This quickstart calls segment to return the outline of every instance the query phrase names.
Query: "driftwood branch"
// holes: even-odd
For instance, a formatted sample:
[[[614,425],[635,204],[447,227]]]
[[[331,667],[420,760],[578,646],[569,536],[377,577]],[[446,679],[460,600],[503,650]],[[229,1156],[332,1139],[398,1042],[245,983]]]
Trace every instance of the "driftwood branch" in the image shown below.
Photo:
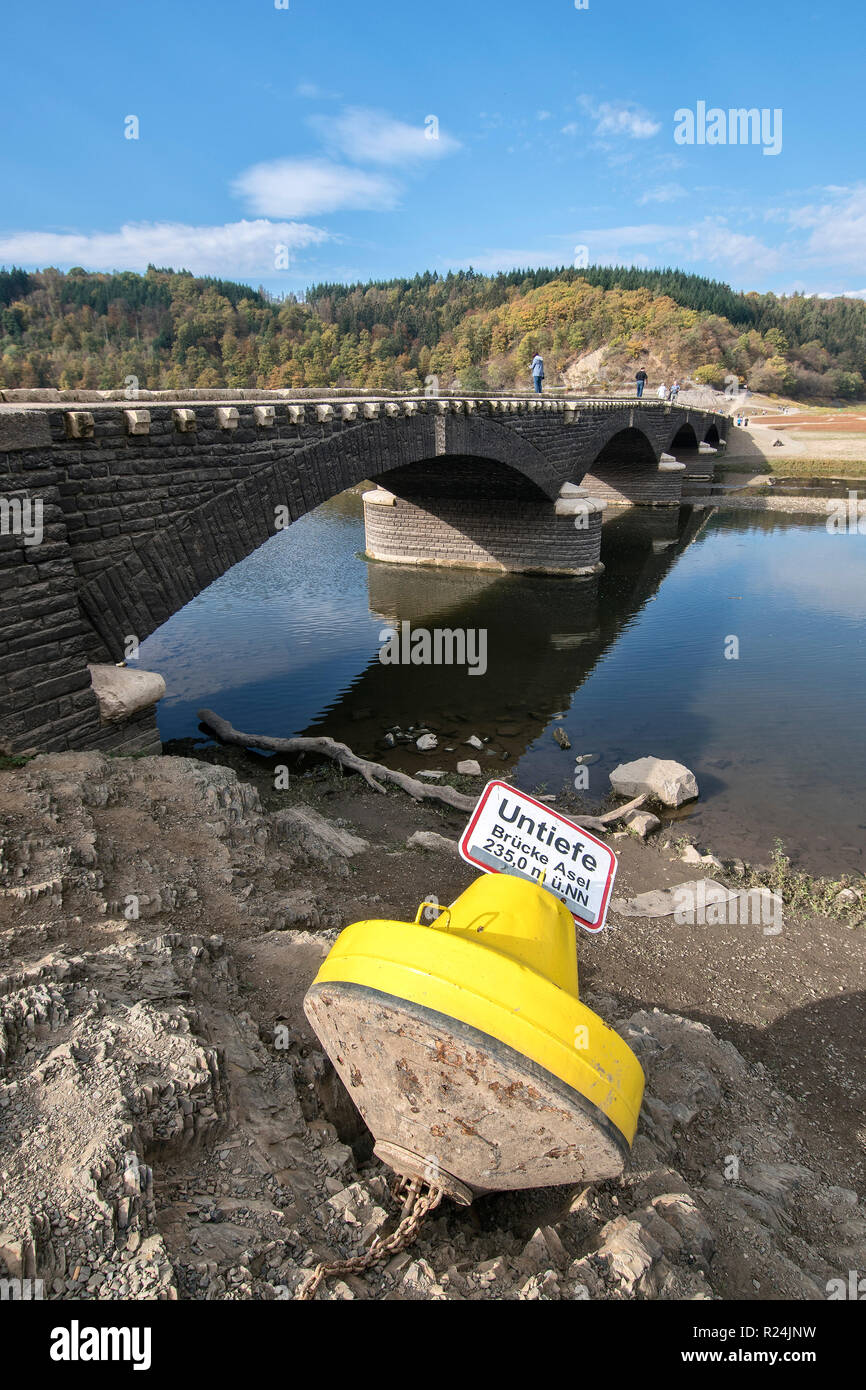
[[[583,828],[591,831],[600,832],[606,831],[610,824],[620,819],[628,813],[641,807],[647,801],[647,794],[643,793],[632,800],[599,816],[579,816],[573,817],[574,821]]]
[[[317,753],[333,760],[342,766],[359,773],[370,787],[379,792],[385,792],[384,782],[394,783],[416,800],[435,800],[464,811],[473,811],[478,798],[464,795],[449,786],[429,785],[404,773],[358,756],[348,746],[325,736],[282,738],[250,734],[238,731],[227,721],[208,709],[200,709],[197,718],[224,743],[279,753]]]
[[[227,744],[279,753],[316,753],[329,758],[341,765],[360,774],[369,786],[379,792],[385,792],[384,782],[392,782],[416,800],[432,800],[442,802],[459,810],[472,811],[477,804],[477,797],[467,796],[446,785],[430,785],[402,772],[360,757],[347,746],[326,736],[282,738],[240,732],[213,711],[205,708],[198,711],[198,720],[211,729],[220,741]],[[630,801],[600,816],[573,816],[575,823],[590,831],[605,832],[609,825],[645,803],[647,794],[642,794]]]

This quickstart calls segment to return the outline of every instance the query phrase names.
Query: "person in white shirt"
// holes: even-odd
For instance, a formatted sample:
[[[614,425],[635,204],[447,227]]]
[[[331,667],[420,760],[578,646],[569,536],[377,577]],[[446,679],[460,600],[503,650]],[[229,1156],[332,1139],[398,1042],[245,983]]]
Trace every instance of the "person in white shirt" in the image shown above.
[[[657,393],[657,397],[661,400],[667,399],[667,389],[665,384],[661,383],[658,388]]]

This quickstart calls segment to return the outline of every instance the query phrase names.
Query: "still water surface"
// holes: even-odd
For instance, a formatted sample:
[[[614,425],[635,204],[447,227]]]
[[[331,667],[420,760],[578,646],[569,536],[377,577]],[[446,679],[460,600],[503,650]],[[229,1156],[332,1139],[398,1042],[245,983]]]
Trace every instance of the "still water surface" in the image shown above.
[[[278,735],[327,732],[363,753],[407,769],[452,768],[473,750],[461,746],[471,733],[490,740],[489,751],[477,755],[522,787],[555,793],[572,786],[576,754],[592,754],[585,800],[596,805],[609,791],[608,773],[617,763],[647,754],[674,758],[693,768],[701,789],[700,802],[682,811],[683,829],[719,853],[760,860],[778,839],[812,873],[866,870],[866,739],[862,717],[866,672],[866,536],[828,534],[823,518],[732,511],[628,512],[604,523],[604,575],[589,581],[406,568],[366,562],[360,497],[352,493],[337,497],[274,538],[208,588],[141,645],[141,666],[163,673],[169,692],[158,709],[162,739],[203,738],[195,712],[207,705],[245,731]],[[377,659],[383,627],[407,619],[413,626],[487,629],[487,671],[482,677],[454,667],[383,666]],[[440,735],[439,749],[423,756],[411,746],[385,750],[380,740],[389,727],[424,724]],[[555,727],[565,727],[573,748],[563,752],[552,737]],[[725,658],[733,636],[739,640],[739,658]]]

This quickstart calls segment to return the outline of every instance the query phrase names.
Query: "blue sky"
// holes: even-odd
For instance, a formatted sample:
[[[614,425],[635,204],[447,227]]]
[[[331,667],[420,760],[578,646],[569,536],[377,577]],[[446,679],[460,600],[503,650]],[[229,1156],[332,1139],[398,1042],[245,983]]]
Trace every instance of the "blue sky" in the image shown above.
[[[147,5],[7,1],[4,23],[4,94],[0,148],[0,264],[144,270],[148,261],[297,292],[314,281],[379,278],[472,265],[484,271],[580,261],[680,266],[750,290],[866,293],[866,186],[862,89],[866,30],[863,7],[831,0],[818,4],[733,0],[716,6],[595,0],[579,11],[572,0],[370,0],[148,0]],[[676,111],[698,112],[698,102],[709,111],[755,108],[769,112],[764,143],[676,143]]]

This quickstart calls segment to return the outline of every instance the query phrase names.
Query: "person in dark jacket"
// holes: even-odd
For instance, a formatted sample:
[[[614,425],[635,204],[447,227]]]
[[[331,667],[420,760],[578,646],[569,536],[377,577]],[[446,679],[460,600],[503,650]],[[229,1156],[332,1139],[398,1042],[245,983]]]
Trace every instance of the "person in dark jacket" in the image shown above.
[[[637,398],[642,397],[647,381],[647,373],[642,367],[636,374]]]

